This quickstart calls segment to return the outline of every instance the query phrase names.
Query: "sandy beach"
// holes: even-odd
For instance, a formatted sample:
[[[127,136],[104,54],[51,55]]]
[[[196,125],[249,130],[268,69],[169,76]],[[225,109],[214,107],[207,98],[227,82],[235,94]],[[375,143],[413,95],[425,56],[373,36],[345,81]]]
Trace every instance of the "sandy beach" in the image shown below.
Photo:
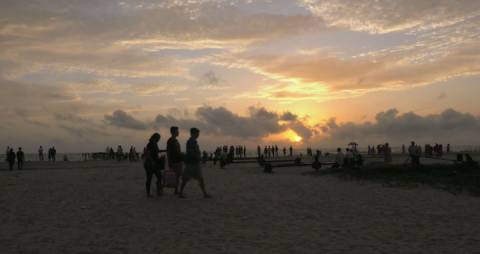
[[[101,161],[84,162],[28,162],[23,171],[8,171],[4,162],[0,167],[0,253],[476,253],[480,248],[480,198],[466,195],[457,196],[427,187],[413,188],[387,188],[378,183],[341,180],[332,176],[314,177],[300,174],[312,168],[281,168],[271,175],[263,174],[260,167],[254,164],[229,165],[225,171],[207,164],[204,168],[207,189],[214,195],[213,199],[203,199],[198,186],[192,182],[186,189],[187,199],[178,199],[169,188],[163,197],[147,199],[144,193],[144,171],[140,163]]]

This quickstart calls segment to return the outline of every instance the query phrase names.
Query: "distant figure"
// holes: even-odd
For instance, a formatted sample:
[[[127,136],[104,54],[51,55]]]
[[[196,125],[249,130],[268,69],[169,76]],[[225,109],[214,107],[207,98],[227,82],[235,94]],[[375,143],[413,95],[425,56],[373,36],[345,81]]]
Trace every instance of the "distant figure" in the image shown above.
[[[181,151],[180,143],[178,142],[177,138],[179,135],[179,131],[178,127],[174,126],[173,125],[170,129],[171,137],[168,139],[167,144],[167,152],[168,164],[169,168],[175,172],[176,178],[176,185],[175,189],[174,194],[178,194],[178,188],[180,181],[180,179],[183,173],[183,157]]]
[[[160,196],[163,194],[161,171],[163,162],[160,160],[162,160],[159,156],[160,150],[158,147],[158,143],[161,137],[159,133],[154,133],[150,138],[144,152],[144,166],[146,173],[146,185],[145,183],[146,193],[147,197],[152,197],[150,191],[151,181],[154,174],[157,179],[156,186],[157,184],[157,195]]]
[[[41,145],[38,150],[39,161],[44,161],[44,153],[43,148]]]
[[[419,146],[416,145],[414,141],[412,141],[410,146],[408,150],[412,165],[417,166],[420,164],[420,158],[421,152]]]
[[[261,156],[261,148],[258,144],[257,149],[257,158],[260,158]]]
[[[287,147],[283,147],[283,155],[285,158],[286,155],[286,151],[287,153],[286,148]]]
[[[446,149],[446,153],[450,153],[450,144],[447,144]]]
[[[245,145],[243,148],[243,155],[245,159],[247,156],[246,147]]]
[[[386,143],[384,146],[384,159],[385,163],[391,163],[392,161],[392,155],[391,146],[390,148],[389,143]]]
[[[19,147],[17,153],[16,152],[17,161],[17,165],[19,170],[23,169],[24,159],[25,155],[24,157],[24,152],[23,152],[21,147]]]
[[[109,154],[109,158],[113,160],[115,159],[115,153],[112,147],[110,147]]]
[[[51,148],[51,158],[54,163],[56,160],[56,150],[54,146]]]
[[[14,148],[10,148],[7,154],[7,158],[6,159],[9,165],[9,170],[13,170],[13,167],[15,163],[16,155],[13,149]]]
[[[199,129],[195,128],[191,128],[190,133],[191,136],[187,142],[186,147],[185,171],[182,179],[182,183],[179,195],[180,198],[185,198],[184,194],[184,188],[191,178],[196,179],[199,183],[201,189],[205,198],[209,198],[211,197],[206,191],[200,162],[201,160],[201,154],[199,146],[197,140],[200,134]]]
[[[335,163],[333,167],[336,168],[341,168],[343,165],[345,158],[344,154],[342,152],[341,148],[337,148],[337,153],[335,157]]]
[[[63,157],[63,161],[67,162],[68,160],[69,162],[68,156],[65,154]]]
[[[117,160],[119,161],[123,159],[123,149],[121,145],[118,145],[117,150]]]
[[[291,145],[289,148],[289,152],[290,156],[293,156],[293,148]]]

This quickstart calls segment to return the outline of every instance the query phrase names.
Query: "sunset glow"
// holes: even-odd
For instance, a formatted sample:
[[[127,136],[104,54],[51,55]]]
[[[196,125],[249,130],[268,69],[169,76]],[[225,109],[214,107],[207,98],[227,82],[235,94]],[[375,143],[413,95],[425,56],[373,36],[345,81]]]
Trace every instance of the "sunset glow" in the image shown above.
[[[447,135],[452,143],[471,143],[479,123],[480,103],[476,95],[480,93],[480,1],[469,0],[433,2],[429,0],[410,1],[336,0],[251,1],[237,0],[148,1],[144,0],[106,1],[35,1],[1,1],[0,44],[0,118],[9,120],[0,122],[0,143],[11,144],[19,142],[29,150],[36,149],[39,143],[54,143],[67,150],[103,149],[108,144],[123,142],[140,146],[153,130],[168,136],[169,125],[178,125],[182,131],[180,137],[184,141],[192,125],[202,128],[202,134],[211,149],[220,143],[243,143],[253,146],[266,140],[336,146],[354,138],[362,143],[390,141],[398,143],[417,135],[414,131],[420,125],[425,134],[420,136],[425,142],[454,129],[460,135]],[[392,122],[409,126],[401,130],[387,128]],[[438,122],[437,128],[430,124],[432,118]]]

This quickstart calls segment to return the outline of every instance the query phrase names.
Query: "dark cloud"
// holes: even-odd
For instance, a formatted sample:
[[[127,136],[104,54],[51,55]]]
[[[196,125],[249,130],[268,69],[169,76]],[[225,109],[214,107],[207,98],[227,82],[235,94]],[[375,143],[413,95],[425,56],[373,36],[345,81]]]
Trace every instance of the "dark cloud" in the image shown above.
[[[286,112],[281,115],[280,119],[284,121],[296,121],[298,118],[299,117],[295,114],[291,112]]]
[[[112,115],[105,115],[104,117],[107,122],[111,125],[118,127],[123,128],[138,130],[146,130],[148,129],[148,125],[139,120],[135,119],[135,118],[124,111],[120,110],[117,110],[112,113]]]
[[[374,122],[358,123],[347,122],[345,123],[337,123],[335,119],[331,119],[325,124],[318,127],[329,137],[327,138],[331,140],[347,142],[353,140],[363,143],[380,142],[390,141],[399,144],[408,142],[414,140],[421,142],[446,142],[464,144],[471,144],[480,141],[478,134],[480,127],[480,117],[467,113],[462,113],[449,108],[439,114],[434,114],[423,116],[411,112],[400,114],[395,108],[377,114]]]
[[[282,114],[270,111],[264,108],[250,107],[248,116],[240,116],[223,107],[215,107],[204,106],[197,109],[195,113],[195,119],[180,119],[170,115],[159,115],[155,118],[154,125],[157,127],[167,127],[174,125],[184,128],[197,127],[208,133],[224,136],[244,138],[259,138],[267,136],[271,134],[277,134],[290,129],[294,130],[305,139],[310,138],[314,131],[297,119],[296,115],[290,112],[286,112]],[[283,124],[279,121],[289,121],[289,123]]]

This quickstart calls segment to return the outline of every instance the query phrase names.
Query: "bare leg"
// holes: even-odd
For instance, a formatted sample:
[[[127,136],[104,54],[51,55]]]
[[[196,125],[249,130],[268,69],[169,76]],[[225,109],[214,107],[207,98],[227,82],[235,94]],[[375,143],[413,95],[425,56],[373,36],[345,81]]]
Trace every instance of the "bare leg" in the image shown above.
[[[185,198],[184,194],[183,193],[184,189],[186,185],[190,179],[186,177],[183,177],[182,180],[181,189],[180,187],[179,197],[181,198]]]
[[[162,176],[162,174],[159,170],[155,170],[157,171],[154,171],[154,173],[157,179],[156,186],[157,184],[157,196],[162,196],[163,194]]]
[[[147,197],[151,197],[150,191],[150,187],[153,174],[153,173],[147,170],[146,171],[146,185],[145,183]]]
[[[198,181],[200,187],[202,191],[205,198],[210,198],[211,196],[206,192],[205,185],[203,178],[200,178]]]
[[[176,174],[176,182],[174,194],[178,194],[179,193],[178,190],[180,182],[180,178],[179,174]]]

